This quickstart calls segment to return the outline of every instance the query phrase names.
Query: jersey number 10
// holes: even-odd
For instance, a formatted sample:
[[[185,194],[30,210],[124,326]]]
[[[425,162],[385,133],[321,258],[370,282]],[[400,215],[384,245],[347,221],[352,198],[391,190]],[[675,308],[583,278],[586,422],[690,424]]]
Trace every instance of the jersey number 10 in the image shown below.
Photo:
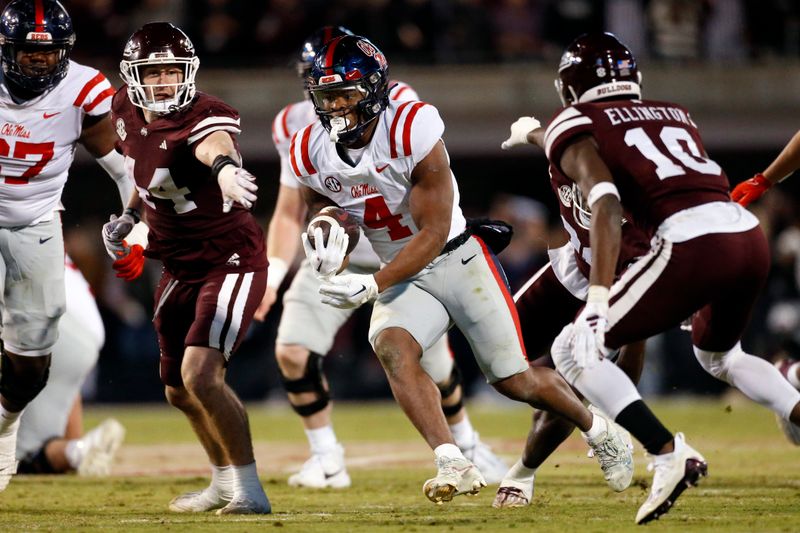
[[[722,169],[717,163],[703,155],[689,132],[683,128],[669,127],[662,128],[659,136],[662,143],[667,149],[674,160],[663,154],[656,146],[653,141],[641,127],[632,129],[626,132],[624,139],[625,143],[638,149],[641,154],[656,165],[656,175],[662,180],[672,177],[687,174],[686,169],[690,169],[702,174],[721,175]]]

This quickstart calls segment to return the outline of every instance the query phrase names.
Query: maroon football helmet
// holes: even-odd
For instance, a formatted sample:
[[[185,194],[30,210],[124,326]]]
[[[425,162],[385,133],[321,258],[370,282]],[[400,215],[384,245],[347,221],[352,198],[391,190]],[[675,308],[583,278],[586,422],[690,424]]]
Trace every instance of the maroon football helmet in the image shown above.
[[[637,68],[636,60],[630,50],[611,33],[594,33],[579,36],[566,49],[562,56],[555,85],[564,106],[610,98],[641,98],[641,75]]]
[[[120,74],[127,87],[129,98],[134,105],[158,114],[172,113],[190,104],[195,94],[195,78],[199,64],[192,42],[182,30],[167,22],[146,23],[128,39],[123,52],[123,58],[120,64]],[[165,100],[156,100],[151,87],[146,87],[142,82],[143,68],[158,65],[174,65],[183,68],[183,76],[180,82],[167,85],[176,87],[175,97]]]

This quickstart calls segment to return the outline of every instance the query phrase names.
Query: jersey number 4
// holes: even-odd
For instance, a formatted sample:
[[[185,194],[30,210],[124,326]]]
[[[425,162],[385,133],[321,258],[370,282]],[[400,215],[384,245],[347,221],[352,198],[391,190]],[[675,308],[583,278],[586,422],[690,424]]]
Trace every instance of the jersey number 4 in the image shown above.
[[[42,157],[18,177],[5,176],[5,184],[27,184],[30,178],[37,176],[52,158],[54,154],[54,142],[40,143],[30,143],[22,141],[18,141],[14,145],[13,155],[10,156],[14,159],[27,160],[27,156],[32,155],[38,155]],[[0,158],[8,158],[11,153],[11,148],[8,142],[4,139],[0,138]]]
[[[412,231],[400,222],[402,215],[393,215],[390,211],[382,195],[365,199],[364,223],[368,228],[377,229],[388,228],[388,234],[391,240],[399,240],[408,237],[412,235]]]
[[[141,199],[149,206],[154,209],[157,209],[151,198],[157,198],[172,201],[175,212],[181,214],[191,211],[197,208],[196,203],[188,199],[187,195],[191,193],[188,187],[178,187],[175,183],[170,173],[168,168],[156,168],[149,184],[146,189],[135,185]],[[135,163],[134,159],[126,156],[125,161],[126,171],[129,176],[135,176],[134,171]]]
[[[642,127],[632,129],[626,132],[624,139],[627,145],[637,148],[642,155],[656,165],[656,173],[660,180],[687,174],[686,168],[702,174],[721,175],[722,169],[717,163],[703,155],[689,132],[681,127],[662,127],[659,137],[673,159],[662,153]]]

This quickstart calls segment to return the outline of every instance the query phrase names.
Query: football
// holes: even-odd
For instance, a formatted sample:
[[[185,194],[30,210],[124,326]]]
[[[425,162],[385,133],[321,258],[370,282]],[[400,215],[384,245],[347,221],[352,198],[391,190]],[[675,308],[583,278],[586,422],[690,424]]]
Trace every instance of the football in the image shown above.
[[[343,227],[349,238],[348,246],[346,253],[349,254],[354,249],[358,242],[361,234],[360,228],[356,219],[343,209],[335,206],[328,206],[319,211],[311,220],[307,227],[307,232],[310,244],[314,247],[314,232],[315,228],[320,227],[326,244],[330,232],[334,225]]]

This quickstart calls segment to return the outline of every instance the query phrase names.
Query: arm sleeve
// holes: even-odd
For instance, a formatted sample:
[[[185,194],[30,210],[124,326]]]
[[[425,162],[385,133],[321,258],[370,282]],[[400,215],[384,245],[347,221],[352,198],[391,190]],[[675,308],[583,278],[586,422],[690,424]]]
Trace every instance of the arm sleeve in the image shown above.
[[[410,143],[413,166],[426,157],[441,138],[444,132],[444,124],[435,106],[419,102],[410,105],[411,109],[406,118],[402,133],[404,146]],[[415,106],[422,104],[419,108]]]
[[[565,149],[569,146],[569,141],[576,136],[585,133],[591,133],[594,128],[594,124],[591,117],[581,109],[581,106],[571,106],[562,110],[552,119],[545,132],[545,152],[548,160],[558,168],[560,168],[558,162]]]

